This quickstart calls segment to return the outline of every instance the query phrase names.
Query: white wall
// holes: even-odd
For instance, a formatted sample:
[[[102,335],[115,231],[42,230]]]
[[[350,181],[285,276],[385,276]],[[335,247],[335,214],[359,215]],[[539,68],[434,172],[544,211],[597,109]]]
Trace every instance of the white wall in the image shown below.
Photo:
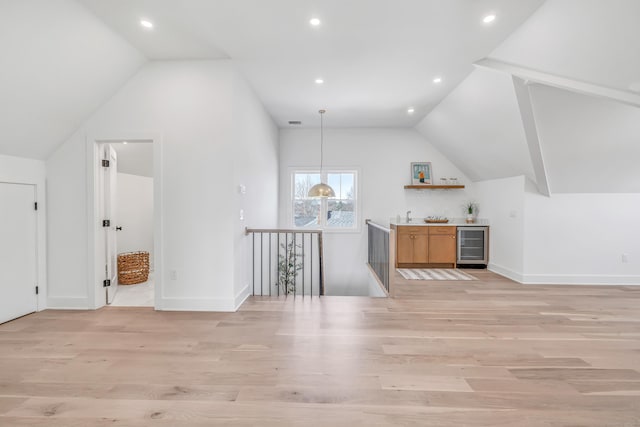
[[[139,251],[149,251],[151,271],[154,264],[153,206],[153,178],[122,173],[117,173],[117,206],[116,223],[123,229],[117,232],[117,253]]]
[[[524,198],[525,176],[519,176],[503,179],[484,181],[476,183],[476,188],[482,216],[489,219],[490,224],[489,241],[490,245],[489,262],[489,269],[518,281],[522,281],[524,261]]]
[[[525,245],[524,282],[529,283],[628,284],[640,285],[640,225],[637,218],[640,207],[640,194],[555,194],[550,198],[539,195],[528,184],[525,196]],[[622,254],[627,254],[628,262],[622,263]]]
[[[465,216],[462,206],[466,201],[474,199],[473,185],[467,177],[417,132],[411,129],[325,129],[324,148],[324,168],[336,167],[353,168],[359,169],[359,200],[360,204],[359,227],[358,232],[325,232],[326,294],[351,295],[367,295],[369,279],[366,264],[367,248],[365,219],[371,219],[386,225],[390,219],[411,209],[414,218],[436,215],[455,217]],[[319,168],[320,129],[286,130],[280,131],[280,224],[283,228],[292,226],[290,197],[291,193],[290,173],[294,167]],[[455,177],[468,186],[466,190],[404,190],[404,185],[410,184],[410,162],[431,161],[436,182],[442,177]],[[325,116],[325,123],[330,121],[330,111]]]
[[[234,198],[233,208],[234,226],[233,230],[234,246],[234,300],[237,308],[250,294],[251,276],[251,247],[250,238],[245,235],[245,227],[256,228],[276,228],[278,221],[278,130],[271,118],[243,78],[236,74],[234,78],[233,119],[234,170]],[[241,194],[240,185],[244,186],[246,192]],[[244,218],[239,219],[241,210]]]
[[[87,208],[86,189],[86,148],[92,143],[85,135],[96,139],[117,137],[121,139],[133,134],[160,135],[162,150],[162,207],[161,211],[163,259],[156,259],[156,263],[162,263],[164,272],[160,291],[161,309],[218,310],[235,310],[234,277],[234,238],[237,226],[234,200],[237,184],[234,180],[235,149],[234,145],[233,108],[234,72],[229,61],[175,61],[148,63],[69,140],[49,159],[49,181],[53,183],[56,203],[50,212],[49,227],[55,229],[75,225],[67,234],[60,232],[49,241],[49,253],[56,252],[56,271],[51,276],[51,288],[68,296],[87,297],[86,251],[88,239],[85,214]],[[71,279],[61,273],[75,268],[75,276]],[[256,181],[254,191],[261,193],[262,181]],[[171,279],[171,271],[176,271],[176,279]]]
[[[35,185],[38,206],[37,217],[37,277],[38,283],[33,285],[39,286],[38,305],[38,310],[42,310],[47,308],[47,296],[48,292],[46,247],[47,237],[46,219],[47,205],[45,185],[45,164],[43,161],[10,156],[0,155],[0,182],[27,184]]]
[[[636,219],[640,206],[640,194],[553,194],[550,198],[540,195],[531,181],[522,176],[506,179],[480,182],[476,184],[479,202],[484,206],[483,212],[490,221],[490,260],[489,269],[523,283],[578,284],[640,284],[640,226]],[[625,253],[629,262],[623,263],[622,258]]]

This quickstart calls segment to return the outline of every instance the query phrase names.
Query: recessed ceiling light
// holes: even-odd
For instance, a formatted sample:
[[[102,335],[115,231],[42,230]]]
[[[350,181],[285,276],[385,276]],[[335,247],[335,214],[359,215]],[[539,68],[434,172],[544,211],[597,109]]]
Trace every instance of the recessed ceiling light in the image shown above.
[[[494,14],[489,14],[483,18],[483,22],[485,23],[489,23],[493,22],[496,18],[496,15]]]
[[[319,78],[315,80],[315,83],[320,85],[321,84],[325,83],[323,82],[325,81],[321,78]]]
[[[129,143],[127,141],[123,141],[123,145],[127,145]]]
[[[442,82],[442,78],[441,77],[437,77],[433,79],[433,83],[436,83],[437,84]]]
[[[415,110],[412,106],[411,108],[408,108],[407,113],[412,114],[416,111]]]
[[[140,25],[145,28],[150,29],[154,27],[153,23],[147,20],[143,19],[141,20],[140,21]]]
[[[320,19],[316,18],[313,18],[309,21],[312,26],[316,26],[316,27],[320,25],[321,23]]]

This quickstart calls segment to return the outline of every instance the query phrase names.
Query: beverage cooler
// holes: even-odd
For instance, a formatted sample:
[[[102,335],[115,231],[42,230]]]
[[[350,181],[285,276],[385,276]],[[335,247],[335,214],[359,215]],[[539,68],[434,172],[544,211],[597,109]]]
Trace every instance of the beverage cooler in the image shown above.
[[[464,227],[457,227],[457,263],[459,266],[470,265],[477,267],[487,266],[488,262],[488,227]]]

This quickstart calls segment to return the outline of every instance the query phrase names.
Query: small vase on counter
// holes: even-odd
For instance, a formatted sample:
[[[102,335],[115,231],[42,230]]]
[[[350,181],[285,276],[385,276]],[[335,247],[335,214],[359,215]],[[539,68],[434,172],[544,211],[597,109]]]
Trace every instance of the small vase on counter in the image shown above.
[[[467,215],[466,218],[466,223],[475,223],[476,221],[476,215],[478,211],[478,205],[473,202],[469,202],[465,204],[465,210]]]

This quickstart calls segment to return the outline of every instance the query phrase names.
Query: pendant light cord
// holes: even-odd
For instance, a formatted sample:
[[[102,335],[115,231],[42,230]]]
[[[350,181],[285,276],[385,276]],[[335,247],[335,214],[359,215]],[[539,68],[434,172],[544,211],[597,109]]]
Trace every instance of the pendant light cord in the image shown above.
[[[321,156],[320,179],[322,183],[323,158],[323,115],[325,111],[326,110],[320,110],[321,122]]]

